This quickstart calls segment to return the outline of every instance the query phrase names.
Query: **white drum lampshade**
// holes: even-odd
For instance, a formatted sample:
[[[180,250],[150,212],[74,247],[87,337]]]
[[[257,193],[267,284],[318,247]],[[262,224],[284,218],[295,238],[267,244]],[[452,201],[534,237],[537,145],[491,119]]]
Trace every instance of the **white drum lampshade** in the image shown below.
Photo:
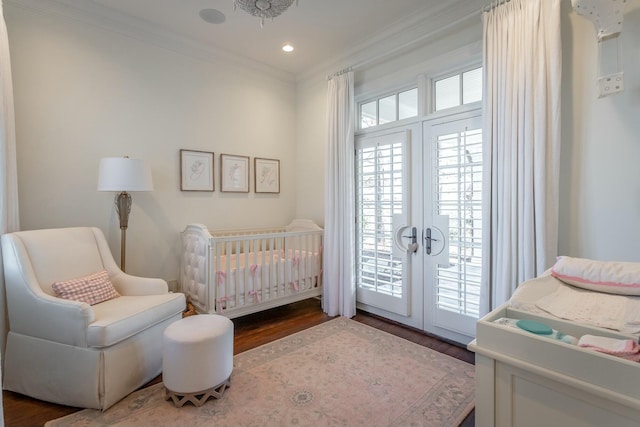
[[[98,185],[98,191],[152,191],[153,187],[152,178],[150,169],[143,160],[125,157],[110,157],[100,159]]]

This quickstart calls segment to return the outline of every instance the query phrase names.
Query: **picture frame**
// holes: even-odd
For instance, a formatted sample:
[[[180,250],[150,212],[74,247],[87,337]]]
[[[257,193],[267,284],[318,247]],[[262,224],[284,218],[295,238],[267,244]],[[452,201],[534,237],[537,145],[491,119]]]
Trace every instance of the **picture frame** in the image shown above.
[[[180,173],[181,177],[180,184],[181,191],[206,191],[211,192],[215,191],[214,172],[214,152],[200,151],[196,150],[180,149]]]
[[[249,157],[236,155],[222,154],[220,156],[220,167],[221,189],[222,192],[249,192]]]
[[[280,162],[278,159],[254,158],[254,187],[256,193],[280,193]]]

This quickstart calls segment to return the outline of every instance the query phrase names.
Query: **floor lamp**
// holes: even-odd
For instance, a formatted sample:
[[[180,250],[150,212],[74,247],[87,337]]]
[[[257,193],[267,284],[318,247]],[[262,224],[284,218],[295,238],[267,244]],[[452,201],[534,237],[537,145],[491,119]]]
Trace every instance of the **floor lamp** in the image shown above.
[[[126,230],[128,226],[128,220],[132,202],[132,198],[129,192],[136,191],[152,191],[153,187],[151,173],[150,169],[143,160],[126,157],[111,157],[101,159],[99,166],[98,191],[115,191],[120,193],[115,198],[116,210],[118,214],[121,232],[121,270],[125,272],[126,234]]]

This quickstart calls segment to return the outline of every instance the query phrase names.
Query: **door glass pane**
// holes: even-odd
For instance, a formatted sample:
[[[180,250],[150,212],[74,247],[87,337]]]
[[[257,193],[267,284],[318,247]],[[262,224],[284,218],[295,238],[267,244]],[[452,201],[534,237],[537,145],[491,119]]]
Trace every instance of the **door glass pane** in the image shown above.
[[[479,303],[481,266],[482,202],[481,196],[482,184],[482,129],[476,129],[438,136],[436,150],[436,214],[449,216],[449,267],[439,265],[436,270],[436,303],[438,308],[475,317],[479,316]]]
[[[397,120],[396,115],[396,96],[392,95],[379,100],[379,124],[389,123]]]
[[[393,255],[393,216],[403,212],[403,145],[402,142],[359,148],[356,155],[357,233],[356,264],[356,278],[358,287],[397,298],[403,298],[403,265],[401,258]]]
[[[360,120],[360,125],[361,129],[362,129],[377,125],[376,101],[372,101],[361,105]]]
[[[463,104],[466,104],[483,100],[482,99],[482,68],[479,68],[463,73]]]
[[[401,120],[406,118],[415,117],[418,115],[418,92],[417,88],[415,88],[410,90],[398,93],[398,113],[399,115],[398,119]]]
[[[460,75],[456,75],[448,78],[442,79],[435,82],[435,110],[438,111],[443,109],[455,107],[460,105]]]

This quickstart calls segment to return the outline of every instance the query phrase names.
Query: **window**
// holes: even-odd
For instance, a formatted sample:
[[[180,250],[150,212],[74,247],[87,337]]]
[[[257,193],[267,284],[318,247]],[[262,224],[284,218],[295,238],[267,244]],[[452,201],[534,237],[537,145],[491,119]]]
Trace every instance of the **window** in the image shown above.
[[[396,95],[386,97],[378,100],[379,110],[378,119],[378,123],[381,124],[392,122],[397,120],[396,115]]]
[[[360,118],[361,128],[366,128],[378,125],[377,124],[377,101],[372,101],[361,105],[360,110]]]
[[[360,122],[360,129],[363,129],[417,116],[418,114],[418,88],[413,88],[408,90],[403,91],[381,97],[374,100],[370,100],[360,104],[359,112]]]
[[[408,118],[415,117],[418,115],[418,92],[416,88],[411,90],[405,91],[398,94],[399,115],[398,119],[400,120]]]
[[[439,111],[479,101],[482,99],[482,67],[461,72],[457,74],[434,80],[433,90],[434,96],[434,110]]]

